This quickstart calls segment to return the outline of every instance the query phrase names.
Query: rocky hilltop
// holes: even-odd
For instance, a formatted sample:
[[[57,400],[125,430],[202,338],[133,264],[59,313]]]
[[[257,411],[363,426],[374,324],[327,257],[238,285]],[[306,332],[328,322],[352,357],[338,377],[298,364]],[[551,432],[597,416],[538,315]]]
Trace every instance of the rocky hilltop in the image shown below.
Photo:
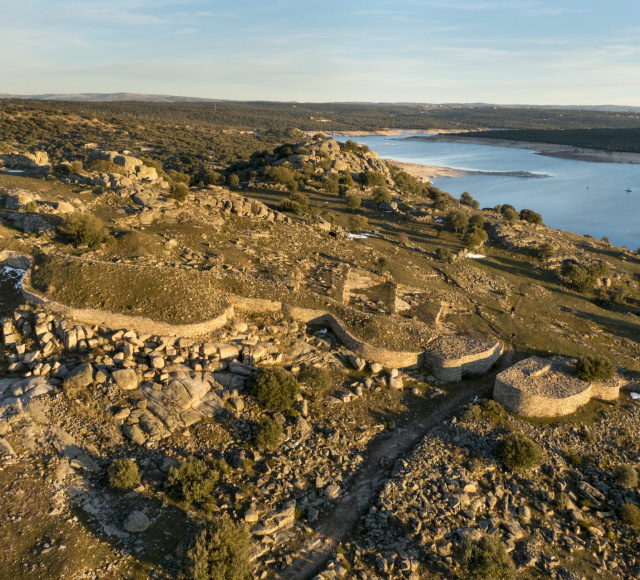
[[[640,276],[638,253],[587,237],[548,229],[539,214],[507,205],[483,210],[468,192],[458,200],[354,143],[294,132],[294,138],[223,165],[201,158],[190,173],[163,165],[147,144],[115,151],[106,143],[84,142],[76,156],[37,150],[3,154],[0,175],[0,485],[11,500],[2,507],[7,543],[1,566],[14,577],[199,578],[194,570],[219,558],[215,537],[224,538],[236,578],[636,578],[640,572],[636,539],[640,518],[638,483],[638,404],[628,393],[638,388]]]

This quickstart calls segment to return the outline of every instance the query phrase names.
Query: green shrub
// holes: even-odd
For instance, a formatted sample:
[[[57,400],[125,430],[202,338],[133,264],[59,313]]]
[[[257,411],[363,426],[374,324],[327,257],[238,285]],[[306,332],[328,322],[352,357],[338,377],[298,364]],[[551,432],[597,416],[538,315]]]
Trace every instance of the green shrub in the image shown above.
[[[462,420],[466,422],[477,422],[482,420],[487,422],[493,424],[506,415],[506,411],[502,405],[496,401],[491,399],[485,399],[480,402],[469,405],[461,417]]]
[[[187,578],[194,580],[249,580],[252,576],[251,553],[251,545],[250,534],[243,526],[232,521],[227,514],[213,518],[199,534],[187,555]]]
[[[600,356],[584,356],[577,361],[576,368],[576,374],[580,379],[588,382],[601,381],[605,381],[611,379],[614,375],[615,371],[615,367],[607,358]]]
[[[479,202],[473,198],[469,192],[463,192],[463,193],[460,197],[460,203],[467,206],[471,207],[474,209],[478,209],[479,207]]]
[[[617,468],[615,474],[617,483],[625,487],[632,488],[636,488],[638,485],[638,474],[634,467],[630,465],[622,465]]]
[[[447,217],[447,222],[452,231],[456,232],[460,232],[464,231],[467,227],[469,223],[468,217],[466,213],[462,211],[454,211],[449,213]]]
[[[88,170],[92,172],[107,173],[126,175],[129,173],[124,166],[106,160],[98,159],[94,159],[88,166]]]
[[[491,536],[483,536],[479,541],[467,540],[463,542],[458,554],[459,562],[466,572],[465,577],[471,580],[510,580],[516,577],[515,566],[505,547],[497,537]]]
[[[535,442],[525,435],[513,433],[500,440],[497,444],[497,453],[498,457],[504,465],[508,471],[518,471],[531,469],[540,465],[544,459],[544,455],[542,449]]]
[[[357,216],[351,216],[348,221],[349,231],[355,233],[359,233],[367,229],[368,225],[368,219],[364,216],[355,215]]]
[[[482,229],[475,229],[475,228],[468,231],[464,238],[464,242],[467,247],[472,250],[478,249],[488,241],[488,236],[486,232]]]
[[[279,210],[285,212],[297,214],[303,213],[302,207],[299,203],[290,199],[286,199],[281,201],[279,205]]]
[[[305,366],[300,372],[297,379],[305,386],[311,390],[316,396],[327,391],[332,385],[332,378],[330,373],[324,368],[309,366]]]
[[[623,523],[630,527],[635,528],[640,528],[640,508],[634,504],[626,503],[622,507],[620,511],[620,518]]]
[[[32,200],[27,203],[25,207],[26,212],[32,213],[37,211],[37,204],[36,202]]]
[[[538,258],[544,260],[552,258],[556,255],[556,249],[554,245],[550,243],[545,243],[537,249],[537,254]]]
[[[441,247],[437,247],[435,251],[435,255],[436,259],[442,262],[446,262],[451,263],[453,262],[453,254],[449,248]]]
[[[140,482],[140,474],[135,460],[131,459],[125,459],[123,460],[114,460],[111,465],[109,471],[109,485],[114,489],[121,491],[129,491],[135,488]]]
[[[171,184],[170,189],[169,197],[176,200],[181,201],[186,200],[189,192],[188,186],[181,182],[175,182]]]
[[[374,191],[374,201],[378,204],[385,202],[390,202],[392,199],[392,194],[390,190],[385,186],[377,186]]]
[[[510,207],[504,209],[504,205],[501,211],[504,218],[512,225],[517,221],[518,221],[520,217],[518,212],[514,208]]]
[[[227,469],[226,464],[222,461],[211,458],[200,459],[191,455],[187,460],[183,461],[179,466],[171,468],[168,479],[168,484],[181,500],[191,503],[203,503],[207,500],[223,474]]]
[[[83,165],[81,161],[77,160],[72,162],[71,161],[70,169],[70,173],[73,174],[79,175],[83,173]]]
[[[280,367],[262,369],[253,382],[251,389],[253,395],[260,406],[268,410],[283,412],[289,410],[293,405],[300,391],[299,383],[291,373]]]
[[[524,209],[520,211],[519,217],[526,222],[539,225],[543,224],[542,216],[538,213],[532,210],[528,209]]]
[[[555,501],[555,506],[558,510],[563,511],[567,509],[570,499],[566,493],[562,492],[556,496]]]
[[[483,215],[479,213],[472,215],[470,219],[469,220],[469,228],[483,229],[485,224],[485,219]]]
[[[264,451],[266,450],[273,451],[277,449],[283,437],[283,430],[281,425],[276,421],[268,416],[264,416],[259,421],[257,427],[257,431],[254,443],[257,449]]]
[[[358,209],[361,205],[361,197],[357,195],[352,194],[346,196],[346,203],[348,208],[353,210]]]
[[[101,220],[97,217],[91,214],[86,214],[74,213],[67,216],[59,228],[62,233],[72,237],[75,245],[80,246],[97,247],[108,240],[109,236]]]
[[[238,175],[234,174],[230,174],[232,175],[229,175],[227,180],[228,184],[231,188],[236,188],[239,186],[240,182]]]
[[[362,184],[368,187],[382,186],[386,184],[386,180],[385,176],[381,173],[373,171],[366,171],[360,174],[360,180]]]

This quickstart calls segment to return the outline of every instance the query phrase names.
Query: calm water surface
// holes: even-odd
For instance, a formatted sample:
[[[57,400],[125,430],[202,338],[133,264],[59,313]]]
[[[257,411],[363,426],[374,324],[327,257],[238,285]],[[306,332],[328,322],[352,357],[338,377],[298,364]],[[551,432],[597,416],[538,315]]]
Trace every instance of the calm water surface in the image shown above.
[[[519,209],[530,208],[542,214],[545,224],[551,227],[591,235],[597,238],[608,236],[615,245],[624,245],[634,250],[640,247],[640,165],[589,162],[545,157],[531,150],[470,144],[404,140],[400,137],[364,136],[351,139],[367,145],[382,157],[410,163],[470,170],[510,172],[521,171],[550,175],[544,179],[481,175],[433,179],[435,185],[457,197],[467,190],[485,207],[508,203]],[[343,142],[347,137],[338,137]]]

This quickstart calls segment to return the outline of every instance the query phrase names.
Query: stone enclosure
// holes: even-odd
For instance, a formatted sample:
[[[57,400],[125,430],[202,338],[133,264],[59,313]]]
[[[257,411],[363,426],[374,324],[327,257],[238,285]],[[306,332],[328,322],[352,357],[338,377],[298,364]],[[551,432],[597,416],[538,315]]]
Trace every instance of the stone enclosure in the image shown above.
[[[508,411],[524,416],[550,417],[570,414],[594,398],[610,401],[617,399],[623,381],[617,376],[608,381],[591,383],[580,380],[575,374],[575,359],[562,358],[546,359],[533,356],[520,362],[497,375],[493,395],[495,400],[504,405]]]

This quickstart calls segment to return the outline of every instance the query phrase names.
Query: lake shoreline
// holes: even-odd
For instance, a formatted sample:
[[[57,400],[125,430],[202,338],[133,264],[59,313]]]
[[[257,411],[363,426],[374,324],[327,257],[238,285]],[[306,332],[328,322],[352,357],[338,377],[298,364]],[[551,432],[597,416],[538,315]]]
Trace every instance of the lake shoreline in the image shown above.
[[[420,177],[425,179],[442,178],[455,178],[464,176],[479,175],[527,178],[532,178],[537,179],[550,177],[549,175],[529,172],[525,171],[509,171],[505,172],[472,170],[465,170],[448,167],[422,165],[422,164],[402,162],[391,158],[385,158],[384,160],[401,168],[416,177]]]
[[[533,150],[543,156],[591,162],[606,163],[640,164],[640,154],[627,152],[609,152],[601,150],[583,148],[572,146],[537,142],[515,141],[496,139],[467,137],[457,134],[442,133],[431,137],[414,136],[404,138],[408,141],[419,141],[440,142],[459,143]]]

